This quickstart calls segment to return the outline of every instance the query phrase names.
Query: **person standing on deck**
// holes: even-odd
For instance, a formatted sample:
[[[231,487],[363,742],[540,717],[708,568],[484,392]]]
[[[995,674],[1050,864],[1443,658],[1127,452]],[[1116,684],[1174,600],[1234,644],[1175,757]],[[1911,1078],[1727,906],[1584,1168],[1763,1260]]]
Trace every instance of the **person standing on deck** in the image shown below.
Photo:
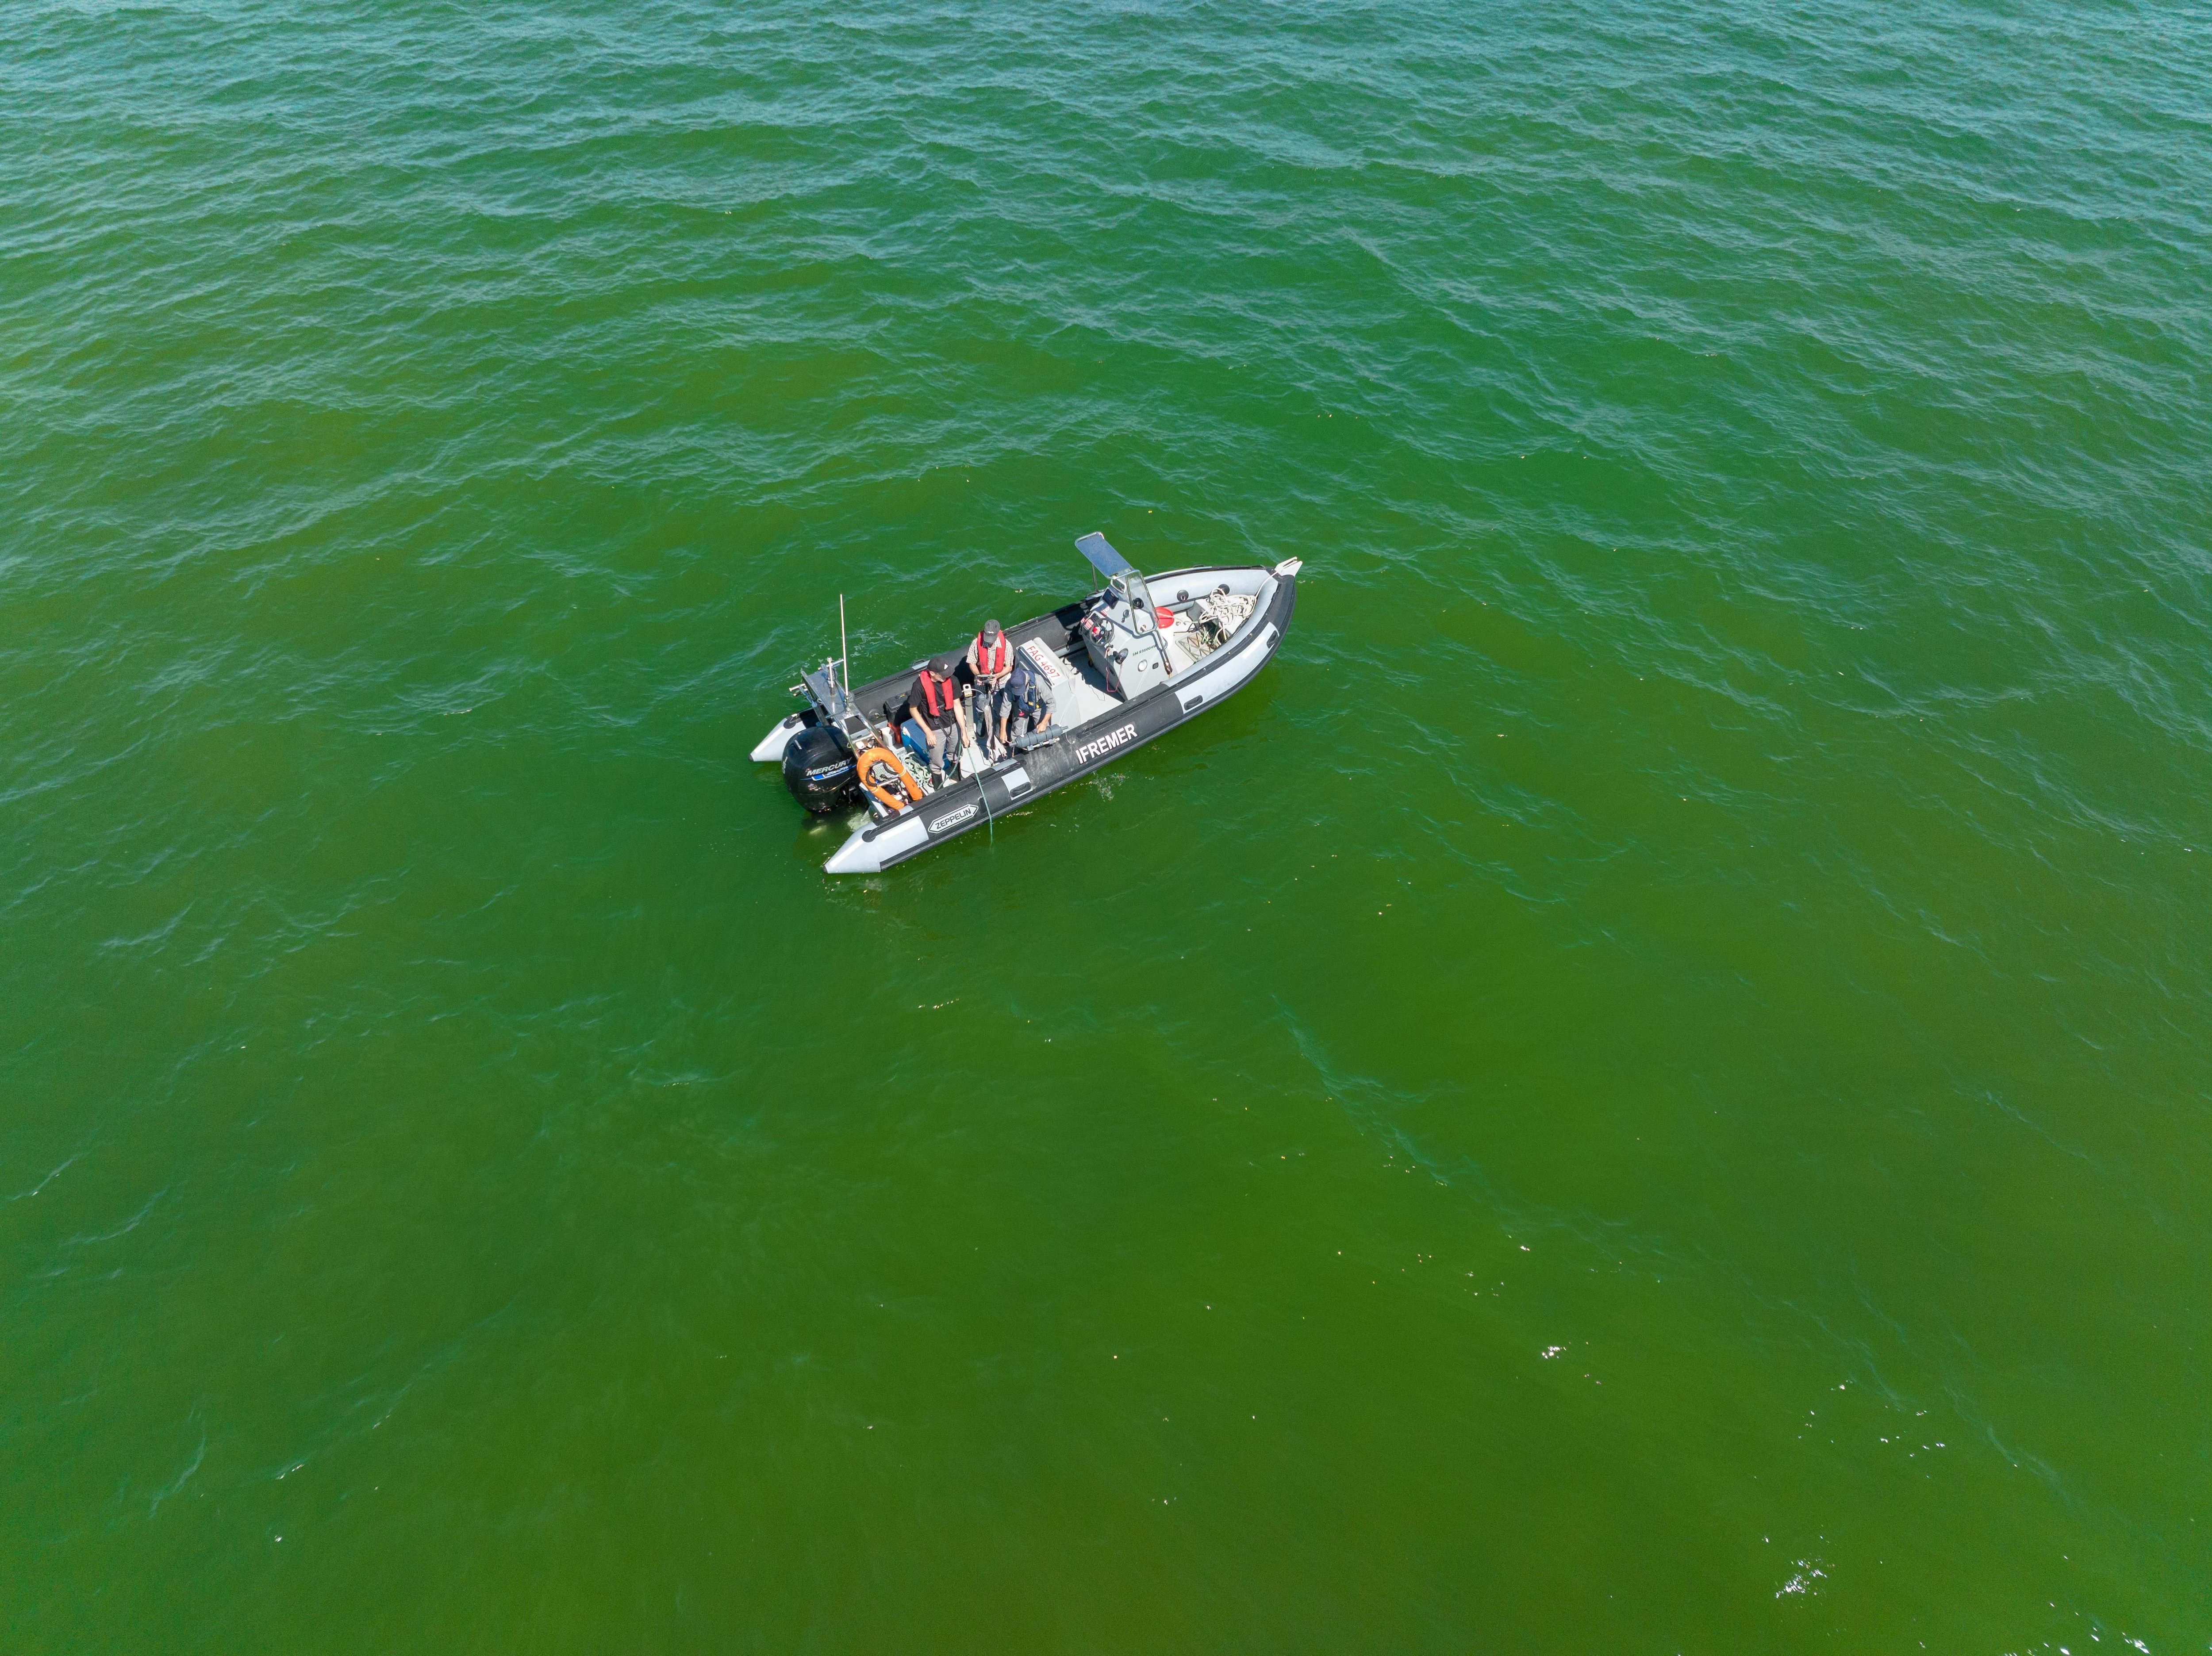
[[[956,663],[952,657],[941,656],[924,664],[907,695],[904,734],[908,744],[925,753],[933,786],[943,786],[946,780],[948,731],[958,730],[963,747],[970,738],[960,708],[959,687],[955,678]]]
[[[975,711],[981,735],[987,742],[996,739],[994,756],[1004,750],[1003,730],[1006,714],[1006,688],[1014,666],[1014,649],[996,620],[988,620],[966,651],[965,663],[975,692]]]

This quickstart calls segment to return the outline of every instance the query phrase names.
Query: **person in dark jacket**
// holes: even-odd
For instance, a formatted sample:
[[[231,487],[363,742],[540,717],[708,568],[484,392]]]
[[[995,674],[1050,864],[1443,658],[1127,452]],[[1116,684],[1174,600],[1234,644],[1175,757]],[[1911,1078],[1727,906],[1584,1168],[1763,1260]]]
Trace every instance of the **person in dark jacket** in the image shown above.
[[[1009,678],[999,731],[1000,747],[1004,748],[1011,737],[1043,731],[1051,725],[1054,703],[1050,686],[1033,666],[1024,661],[1016,666]]]
[[[923,664],[908,694],[904,729],[910,745],[918,744],[926,753],[933,784],[942,786],[946,779],[948,737],[957,735],[963,747],[970,740],[961,711],[960,685],[954,676],[957,664],[952,657],[940,656]]]

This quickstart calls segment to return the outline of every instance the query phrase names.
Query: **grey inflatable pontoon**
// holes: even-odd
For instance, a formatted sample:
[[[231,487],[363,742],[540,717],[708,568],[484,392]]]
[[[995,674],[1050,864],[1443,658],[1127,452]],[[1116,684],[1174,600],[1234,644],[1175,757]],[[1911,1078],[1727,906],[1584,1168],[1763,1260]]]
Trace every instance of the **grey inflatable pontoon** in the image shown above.
[[[902,708],[919,664],[856,688],[836,659],[805,672],[793,689],[808,705],[777,724],[751,751],[755,761],[781,763],[794,797],[821,815],[865,804],[867,816],[825,864],[829,873],[878,873],[1107,765],[1216,704],[1249,682],[1275,653],[1291,619],[1300,560],[1270,566],[1198,566],[1143,577],[1096,532],[1076,543],[1106,585],[1048,614],[1006,629],[1018,658],[1049,687],[1054,711],[1048,729],[993,761],[972,747],[963,756],[960,778],[933,787],[925,767],[898,745]]]

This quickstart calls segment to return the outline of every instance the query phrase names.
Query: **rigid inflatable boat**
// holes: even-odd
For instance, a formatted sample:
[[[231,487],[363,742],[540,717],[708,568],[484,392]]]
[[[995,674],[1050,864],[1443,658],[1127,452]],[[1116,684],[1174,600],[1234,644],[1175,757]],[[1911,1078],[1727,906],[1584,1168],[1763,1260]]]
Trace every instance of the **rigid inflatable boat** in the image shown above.
[[[1005,629],[1015,653],[1048,688],[1053,716],[1045,730],[1018,738],[995,759],[969,744],[939,785],[911,748],[902,748],[902,707],[921,661],[894,675],[854,687],[842,659],[827,659],[791,688],[807,705],[776,725],[751,751],[755,761],[781,764],[786,784],[802,805],[819,815],[864,806],[868,814],[825,864],[831,874],[878,873],[1098,769],[1215,705],[1250,681],[1275,653],[1291,619],[1299,559],[1269,566],[1200,566],[1143,576],[1095,532],[1076,543],[1105,586],[1042,616]]]

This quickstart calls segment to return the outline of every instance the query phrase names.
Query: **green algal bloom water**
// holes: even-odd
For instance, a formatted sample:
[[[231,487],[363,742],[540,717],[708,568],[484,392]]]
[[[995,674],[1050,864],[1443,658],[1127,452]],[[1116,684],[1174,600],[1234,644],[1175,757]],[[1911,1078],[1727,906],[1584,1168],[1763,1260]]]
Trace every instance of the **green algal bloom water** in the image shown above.
[[[2212,1639],[2212,29],[2202,5],[1313,6],[18,4],[0,14],[0,1634],[22,1651],[2191,1652]],[[848,609],[859,674],[1079,592],[1092,529],[1143,567],[1304,559],[1296,626],[1251,688],[1105,772],[879,879],[824,877],[843,824],[811,824],[748,754]]]

